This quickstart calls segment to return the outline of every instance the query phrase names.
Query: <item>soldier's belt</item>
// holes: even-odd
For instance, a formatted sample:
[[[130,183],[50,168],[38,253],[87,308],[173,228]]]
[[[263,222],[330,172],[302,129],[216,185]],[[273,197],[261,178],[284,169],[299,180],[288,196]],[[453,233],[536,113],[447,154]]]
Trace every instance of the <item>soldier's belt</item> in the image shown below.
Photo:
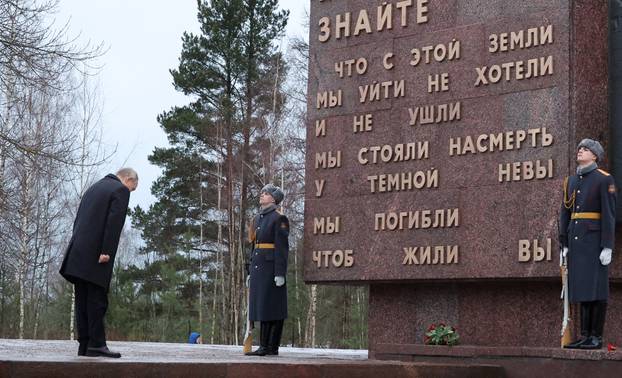
[[[255,248],[258,249],[275,249],[275,244],[271,243],[257,243],[256,245],[255,243]]]
[[[572,213],[571,215],[571,219],[581,219],[596,220],[600,220],[601,218],[601,213],[595,212],[580,212],[576,213]]]

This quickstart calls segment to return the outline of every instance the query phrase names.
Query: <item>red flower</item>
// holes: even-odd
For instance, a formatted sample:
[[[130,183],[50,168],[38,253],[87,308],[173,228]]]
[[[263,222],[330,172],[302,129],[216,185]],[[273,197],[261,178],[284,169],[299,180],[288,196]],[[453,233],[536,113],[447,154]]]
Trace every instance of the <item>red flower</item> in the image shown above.
[[[613,351],[617,350],[617,346],[611,343],[608,343],[607,348],[608,351]]]
[[[430,324],[429,328],[428,326],[428,331],[431,331],[435,329],[436,327],[436,325],[434,324]]]

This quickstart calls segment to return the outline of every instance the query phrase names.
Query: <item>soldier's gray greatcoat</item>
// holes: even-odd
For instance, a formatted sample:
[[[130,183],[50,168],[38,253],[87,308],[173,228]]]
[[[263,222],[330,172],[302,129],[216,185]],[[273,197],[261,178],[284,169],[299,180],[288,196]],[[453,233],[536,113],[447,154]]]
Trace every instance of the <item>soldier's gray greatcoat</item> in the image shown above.
[[[253,224],[255,236],[249,268],[250,276],[250,289],[249,320],[254,321],[266,321],[281,320],[287,318],[287,289],[285,283],[282,287],[277,287],[274,280],[275,275],[286,277],[289,246],[288,245],[289,223],[287,217],[277,212],[275,204],[265,208],[255,218]],[[274,244],[274,248],[260,248],[254,247],[263,244]]]
[[[603,248],[614,249],[615,224],[616,192],[613,177],[605,171],[598,169],[569,177],[564,186],[564,202],[561,207],[560,220],[560,244],[569,249],[567,257],[568,264],[569,294],[569,300],[574,303],[596,301],[606,301],[609,295],[608,274],[608,266],[602,265],[599,257]],[[573,213],[590,214],[600,213],[600,219],[571,219]]]

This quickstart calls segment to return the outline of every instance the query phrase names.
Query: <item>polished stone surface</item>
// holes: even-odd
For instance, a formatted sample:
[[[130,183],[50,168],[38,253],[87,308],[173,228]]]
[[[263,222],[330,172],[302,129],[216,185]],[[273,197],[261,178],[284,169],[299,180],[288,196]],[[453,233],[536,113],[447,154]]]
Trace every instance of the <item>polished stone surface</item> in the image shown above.
[[[459,328],[465,345],[555,347],[559,344],[562,308],[557,235],[557,219],[561,202],[563,178],[573,172],[577,141],[588,136],[608,143],[607,61],[607,2],[558,0],[511,1],[507,0],[428,0],[428,23],[414,24],[415,8],[411,8],[409,27],[400,27],[398,14],[394,13],[394,29],[319,43],[319,18],[329,16],[334,34],[336,15],[350,10],[354,25],[361,9],[367,9],[374,21],[377,1],[365,0],[311,2],[310,36],[309,119],[307,137],[304,272],[307,283],[348,282],[370,284],[369,337],[372,357],[381,343],[421,344],[428,324],[443,321]],[[478,137],[531,129],[543,129],[554,138],[550,147],[528,137],[521,147],[451,157],[450,138]],[[402,213],[459,208],[459,227],[446,228],[418,228],[381,231],[375,229],[376,213]],[[476,68],[549,57],[553,59],[554,74],[519,80],[503,76],[497,84],[476,86]],[[372,194],[367,176],[433,170],[439,173],[438,188]],[[358,162],[360,148],[429,141],[429,155],[426,159],[362,164]],[[609,268],[613,284],[604,338],[617,344],[622,342],[622,259],[617,258],[619,247]],[[553,27],[553,43],[491,53],[489,35],[523,31],[526,42],[529,31]],[[453,103],[460,100],[463,115],[459,121],[409,126],[409,108]],[[553,160],[552,178],[499,182],[499,164],[543,161]],[[411,49],[450,43],[455,39],[462,44],[458,60],[410,65]],[[405,97],[360,103],[359,86],[391,80],[405,80]],[[335,71],[335,62],[363,57],[369,61],[367,73],[339,79]],[[314,251],[330,251],[353,249],[355,266],[336,268],[331,261],[314,259]],[[314,218],[341,216],[341,231],[335,235],[314,234]],[[315,169],[315,153],[339,150],[342,154],[342,167],[331,169]],[[344,105],[325,109],[316,109],[317,92],[342,89]],[[429,94],[427,88],[428,75],[449,73],[451,90]],[[353,117],[373,113],[373,131],[353,133]],[[459,258],[450,262],[435,255],[435,247],[459,246]],[[519,261],[519,241],[529,240],[532,259]],[[385,70],[381,62],[386,52],[395,53],[393,70]],[[315,121],[326,119],[326,137],[315,137]],[[316,198],[314,180],[326,179],[325,194]],[[418,247],[417,261],[410,265],[405,249]],[[431,247],[430,254],[420,253],[421,248]],[[577,314],[575,309],[573,327],[577,332]],[[606,159],[600,166],[607,169]]]
[[[134,342],[123,342],[111,341],[107,343],[111,350],[122,354],[122,360],[86,357],[80,357],[76,356],[78,344],[76,341],[62,340],[30,340],[0,339],[0,360],[51,361],[107,361],[112,363],[116,361],[137,362],[193,362],[197,363],[206,362],[236,362],[240,363],[261,361],[263,363],[271,363],[298,360],[303,360],[308,363],[334,363],[360,361],[367,361],[367,350],[310,349],[281,347],[279,357],[267,357],[263,358],[243,355],[241,346],[176,343]]]
[[[497,347],[521,346],[559,348],[563,311],[559,295],[561,287],[557,282],[488,282],[435,283],[394,285],[390,284],[375,284],[370,287],[369,333],[370,351],[372,358],[379,344],[424,344],[424,335],[430,324],[444,323],[456,327],[462,345]],[[619,320],[622,309],[622,286],[612,285],[604,333],[604,342],[622,345],[622,324]],[[571,308],[571,331],[576,338],[580,334],[578,308]]]
[[[361,8],[368,11],[374,29],[378,2],[369,0],[312,2],[310,32],[309,120],[307,138],[304,265],[306,282],[339,282],[470,279],[536,279],[557,277],[557,220],[563,179],[574,169],[575,145],[587,135],[607,143],[607,10],[604,2],[546,0],[523,2],[499,0],[440,0],[428,2],[428,23],[413,23],[416,11],[414,6],[409,9],[409,27],[401,27],[394,8],[394,29],[338,39],[333,37],[325,44],[318,41],[320,17],[329,16],[332,36],[335,32],[335,16],[350,10],[353,26]],[[543,129],[554,138],[552,145],[532,144],[530,136],[519,149],[450,156],[450,138],[476,137],[529,129]],[[430,211],[459,208],[460,222],[458,227],[380,231],[375,229],[375,213]],[[554,74],[519,80],[503,78],[496,84],[474,86],[478,76],[475,68],[520,61],[549,57],[553,58]],[[438,170],[438,188],[372,194],[367,176],[421,171]],[[429,143],[429,157],[419,160],[359,164],[358,159],[360,148],[425,141]],[[553,28],[553,43],[494,53],[488,51],[490,35],[523,31],[526,42],[529,31],[549,26]],[[553,160],[553,178],[499,183],[499,164]],[[462,116],[458,121],[410,126],[409,108],[447,104],[461,101]],[[405,247],[459,246],[459,260],[456,265],[444,262],[404,265]],[[451,43],[456,39],[461,45],[459,60],[410,64],[412,48]],[[360,103],[360,86],[392,80],[405,80],[405,97]],[[314,251],[354,250],[355,264],[350,268],[318,267],[313,258]],[[552,243],[544,261],[519,262],[519,240],[538,240],[539,246],[546,246],[547,238]],[[368,59],[367,72],[341,78],[335,71],[335,63],[358,58]],[[316,152],[342,151],[342,167],[333,169],[315,169]],[[314,233],[315,217],[341,217],[341,231],[337,234],[323,235]],[[334,108],[316,109],[317,92],[343,90],[343,105]],[[428,75],[449,73],[450,91],[429,94],[427,88]],[[373,113],[373,131],[353,133],[353,118]],[[392,51],[395,67],[390,70],[383,69],[383,56]],[[326,137],[315,137],[317,120],[326,120]],[[326,180],[324,194],[318,199],[314,180]],[[622,278],[621,263],[613,263],[611,277]]]
[[[453,363],[467,361],[474,363],[480,362],[502,366],[504,370],[504,377],[515,378],[549,377],[578,378],[584,378],[587,374],[591,377],[614,377],[619,376],[622,354],[618,352],[609,352],[605,350],[593,351],[567,350],[557,348],[505,347],[480,347],[458,346],[453,347],[394,344],[381,344],[376,358],[398,361],[444,363]]]
[[[110,349],[123,353],[121,359],[76,357],[77,341],[9,340],[0,339],[0,377],[185,377],[323,377],[377,377],[383,375],[389,377],[503,377],[503,369],[498,366],[482,363],[472,364],[463,362],[441,363],[411,363],[367,360],[367,351],[318,349],[280,348],[280,356],[266,357],[251,357],[242,355],[242,347],[217,345],[197,345],[166,343],[108,342]]]

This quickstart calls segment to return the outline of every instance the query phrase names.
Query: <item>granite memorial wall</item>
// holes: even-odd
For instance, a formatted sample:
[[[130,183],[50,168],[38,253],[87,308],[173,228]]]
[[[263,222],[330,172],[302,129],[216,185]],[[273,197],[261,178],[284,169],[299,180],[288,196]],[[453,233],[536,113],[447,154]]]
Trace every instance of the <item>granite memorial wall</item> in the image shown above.
[[[607,148],[607,7],[605,1],[542,0],[534,1],[484,0],[311,0],[304,256],[305,280],[309,283],[354,283],[370,285],[370,350],[373,355],[383,343],[421,343],[427,323],[446,321],[460,328],[463,344],[557,346],[561,313],[557,227],[563,178],[573,171],[576,142],[586,136],[602,140]],[[611,274],[614,281],[622,276],[620,264],[614,263]],[[543,328],[540,337],[529,331]],[[612,286],[612,297],[620,293]]]

